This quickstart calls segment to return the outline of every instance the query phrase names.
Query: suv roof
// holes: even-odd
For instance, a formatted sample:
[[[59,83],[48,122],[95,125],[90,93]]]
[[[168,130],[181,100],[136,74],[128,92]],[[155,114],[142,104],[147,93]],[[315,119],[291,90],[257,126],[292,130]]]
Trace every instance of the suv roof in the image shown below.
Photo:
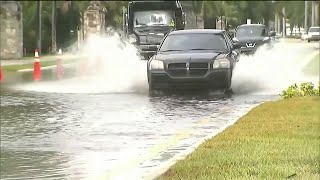
[[[173,31],[169,34],[184,34],[199,33],[207,33],[220,34],[224,32],[226,30],[214,29],[187,29],[185,30],[179,30]]]
[[[238,27],[249,26],[267,26],[263,24],[243,24]]]

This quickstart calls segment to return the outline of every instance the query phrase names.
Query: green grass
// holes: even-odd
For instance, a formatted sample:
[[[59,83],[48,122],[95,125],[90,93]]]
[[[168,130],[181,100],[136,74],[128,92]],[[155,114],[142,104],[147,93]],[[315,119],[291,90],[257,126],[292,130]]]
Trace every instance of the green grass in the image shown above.
[[[3,66],[3,68],[2,66],[3,71],[16,71],[24,69],[33,69],[33,63],[30,64],[16,65]],[[45,62],[40,62],[41,67],[45,67],[55,65],[58,63],[55,61],[43,61]],[[74,62],[71,61],[67,61],[67,62],[62,63],[64,64],[69,64]]]
[[[274,102],[267,102],[255,108],[242,118],[224,131],[201,145],[185,159],[178,162],[158,179],[181,179],[185,180],[204,179],[283,179],[290,177],[294,179],[320,179],[320,123],[319,118],[320,108],[320,97],[316,97],[306,97],[281,100]]]
[[[320,54],[317,54],[306,66],[303,70],[303,72],[307,74],[308,75],[319,75],[320,69]]]
[[[22,60],[29,60],[34,59],[34,53],[32,54],[27,54],[26,56],[22,57],[21,61]],[[44,54],[39,58],[50,58],[56,56],[56,54]]]

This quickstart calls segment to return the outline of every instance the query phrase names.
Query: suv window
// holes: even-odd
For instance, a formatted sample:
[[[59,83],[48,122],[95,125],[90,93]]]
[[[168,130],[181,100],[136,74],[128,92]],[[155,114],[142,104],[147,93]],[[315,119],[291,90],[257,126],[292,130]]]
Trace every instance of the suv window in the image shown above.
[[[237,36],[235,37],[257,37],[257,36],[259,37],[264,36],[262,37],[268,36],[268,31],[265,26],[239,26],[237,30],[235,35]]]
[[[320,32],[320,27],[310,27],[309,30],[309,32]]]
[[[202,33],[188,33],[184,34],[176,34],[168,35],[165,39],[160,48],[160,52],[163,51],[179,51],[196,50],[194,49],[201,50],[209,50],[224,51],[222,52],[228,51],[228,47],[225,39],[223,35],[222,34]]]

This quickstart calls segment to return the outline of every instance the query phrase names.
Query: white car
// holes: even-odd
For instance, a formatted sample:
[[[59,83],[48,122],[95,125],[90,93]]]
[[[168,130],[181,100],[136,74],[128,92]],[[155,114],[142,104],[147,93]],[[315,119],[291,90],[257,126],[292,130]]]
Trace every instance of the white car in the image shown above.
[[[308,36],[307,38],[308,42],[313,41],[319,41],[320,39],[320,27],[310,27],[308,32]]]

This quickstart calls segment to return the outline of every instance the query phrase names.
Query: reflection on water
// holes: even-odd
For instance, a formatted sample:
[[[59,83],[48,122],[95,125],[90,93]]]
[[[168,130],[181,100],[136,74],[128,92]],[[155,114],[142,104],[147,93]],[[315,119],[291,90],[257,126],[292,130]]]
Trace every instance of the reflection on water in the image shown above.
[[[192,128],[191,135],[160,151],[155,156],[149,157],[139,164],[133,164],[131,169],[138,167],[137,173],[140,175],[152,172],[152,168],[156,167],[165,162],[172,157],[209,134],[215,129],[219,129],[229,121],[247,112],[250,108],[263,101],[274,98],[270,96],[236,96],[229,98],[220,98],[205,96],[187,96],[169,95],[153,97],[149,97],[145,94],[66,94],[13,91],[2,88],[1,93],[1,179],[9,179],[13,178],[22,179],[32,178],[37,179],[80,179],[93,178],[107,173],[138,157],[142,157],[150,153],[150,149],[166,141],[179,131]],[[211,120],[206,124],[201,126],[197,125],[197,121],[204,116],[210,116]],[[118,171],[120,175],[126,174],[126,171]]]

